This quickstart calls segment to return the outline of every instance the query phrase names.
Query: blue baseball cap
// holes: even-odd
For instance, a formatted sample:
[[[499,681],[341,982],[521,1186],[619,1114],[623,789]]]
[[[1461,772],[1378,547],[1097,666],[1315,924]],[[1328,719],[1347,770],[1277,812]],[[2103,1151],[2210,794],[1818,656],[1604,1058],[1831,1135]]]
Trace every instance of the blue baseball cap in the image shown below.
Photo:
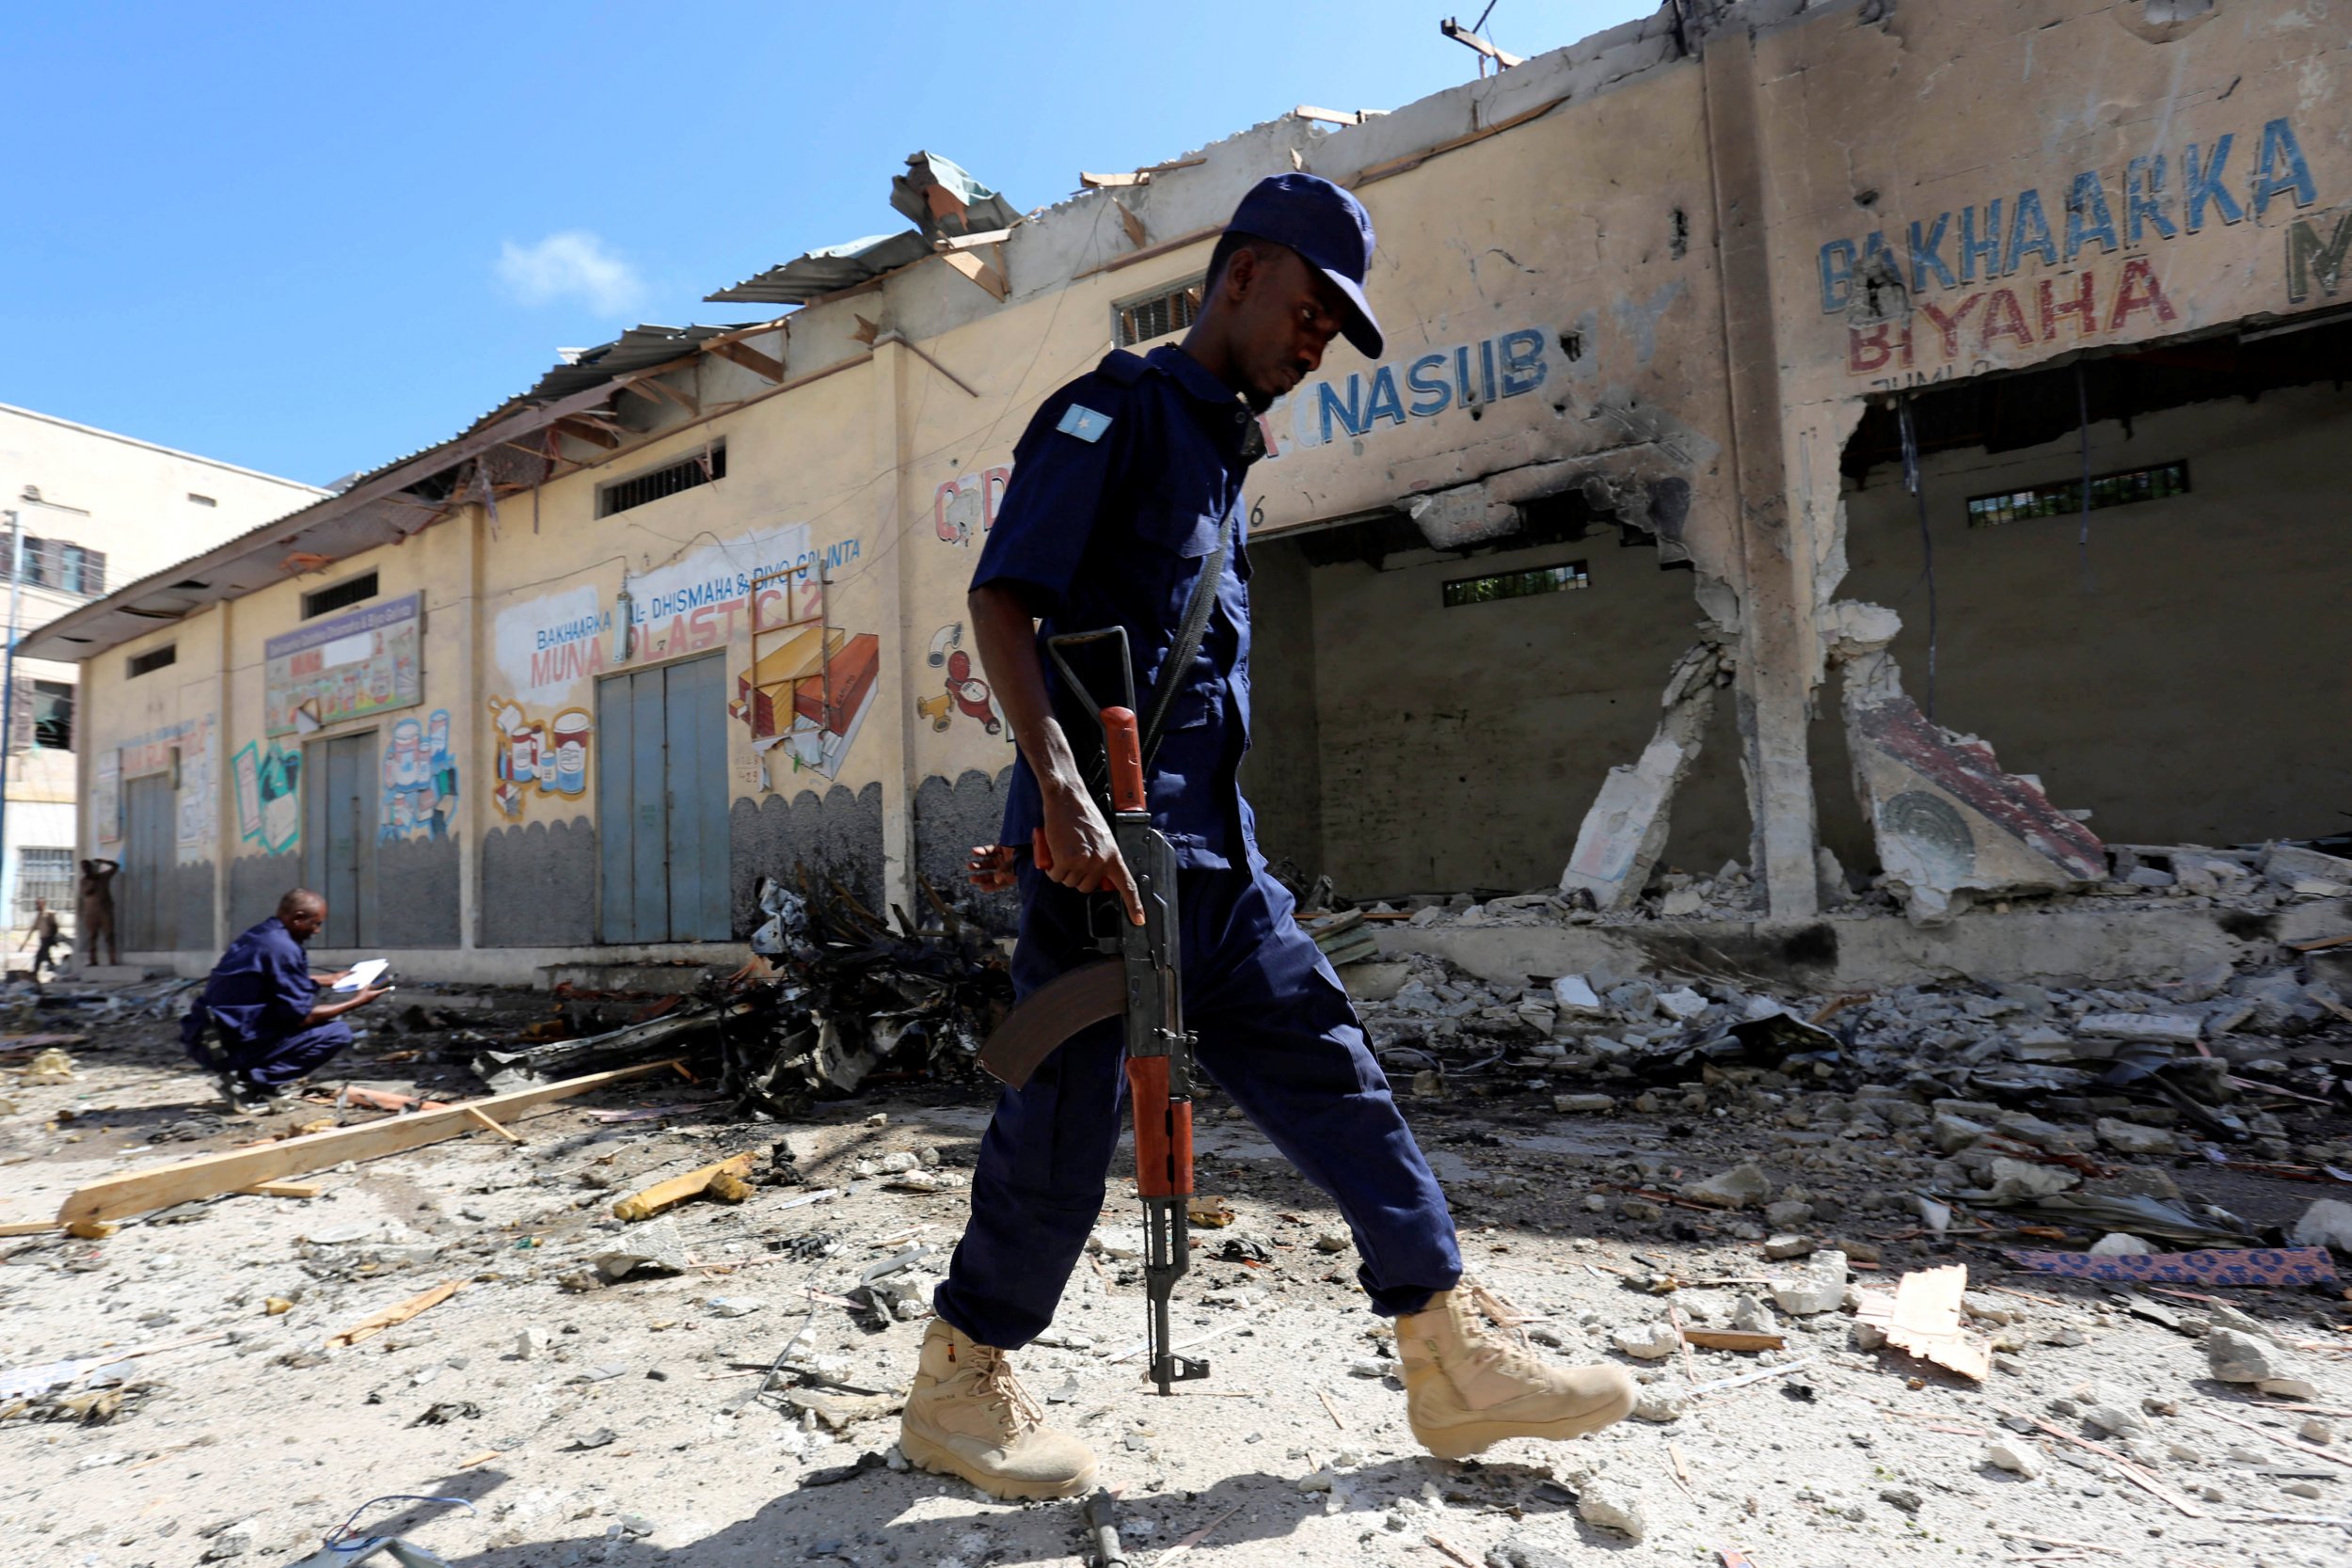
[[[1341,329],[1350,343],[1370,359],[1380,356],[1384,337],[1363,293],[1363,283],[1376,241],[1367,211],[1352,194],[1327,180],[1299,171],[1265,177],[1245,197],[1227,226],[1228,232],[1241,232],[1279,244],[1297,253],[1338,287],[1352,308]]]

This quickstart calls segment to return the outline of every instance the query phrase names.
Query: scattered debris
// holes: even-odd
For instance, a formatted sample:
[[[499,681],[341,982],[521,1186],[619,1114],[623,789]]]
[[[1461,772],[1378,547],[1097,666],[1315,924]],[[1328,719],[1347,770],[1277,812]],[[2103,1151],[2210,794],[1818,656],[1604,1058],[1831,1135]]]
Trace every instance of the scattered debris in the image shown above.
[[[1892,1291],[1864,1289],[1855,1322],[1876,1327],[1887,1344],[1980,1383],[1991,1372],[1990,1346],[1962,1327],[1963,1298],[1967,1287],[1967,1269],[1961,1264],[1902,1275]]]
[[[469,1282],[463,1278],[450,1280],[381,1310],[355,1324],[329,1336],[326,1342],[327,1348],[347,1348],[385,1330],[405,1323],[457,1293]]]
[[[2314,1246],[2284,1249],[2206,1250],[2179,1254],[2126,1255],[2022,1250],[2010,1250],[2006,1255],[2022,1269],[2063,1276],[2113,1281],[2164,1282],[2261,1287],[2324,1284],[2337,1279],[2337,1274],[2326,1247]]]
[[[753,1189],[746,1180],[757,1156],[754,1152],[745,1152],[682,1176],[661,1181],[612,1205],[614,1217],[628,1222],[642,1222],[700,1196],[729,1204],[740,1203],[752,1195]]]

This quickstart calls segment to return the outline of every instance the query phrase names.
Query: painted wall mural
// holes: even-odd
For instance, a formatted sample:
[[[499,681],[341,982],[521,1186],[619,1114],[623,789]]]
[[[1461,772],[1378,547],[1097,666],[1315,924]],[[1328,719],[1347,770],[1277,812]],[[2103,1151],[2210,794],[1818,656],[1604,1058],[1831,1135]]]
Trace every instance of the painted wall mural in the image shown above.
[[[561,818],[577,815],[577,802],[587,791],[594,717],[586,705],[571,705],[534,713],[510,697],[495,695],[486,700],[497,763],[492,800],[499,812],[509,820],[521,820],[533,801],[556,808]],[[453,766],[449,773],[449,791],[453,809],[456,783]]]
[[[384,749],[382,768],[383,800],[379,814],[380,842],[438,841],[451,835],[459,799],[457,768],[451,752],[451,719],[447,709],[437,709],[424,721],[406,717],[393,723]]]
[[[880,670],[880,639],[873,633],[853,634],[814,617],[795,624],[756,626],[752,639],[752,660],[737,675],[737,696],[729,705],[730,715],[750,729],[755,751],[766,757],[766,787],[780,790],[788,782],[776,776],[774,757],[785,757],[791,772],[815,771],[829,779],[836,779],[875,696]]]
[[[1010,463],[962,475],[939,484],[933,497],[934,534],[942,542],[967,546],[992,528],[1012,471]]]
[[[957,621],[940,627],[931,639],[927,657],[928,667],[941,672],[945,689],[933,694],[918,694],[914,705],[920,716],[930,721],[934,733],[946,733],[959,713],[977,721],[990,736],[1003,736],[1009,742],[1009,730],[1001,708],[985,679],[978,678],[977,667],[972,654],[961,646],[965,627]]]
[[[796,625],[819,613],[823,576],[861,558],[861,544],[855,537],[818,549],[808,524],[795,522],[693,546],[668,563],[628,575],[610,598],[596,584],[584,583],[516,602],[500,610],[493,623],[494,659],[513,700],[544,707],[564,699],[576,684],[626,665],[718,648],[755,630]]]
[[[311,624],[265,641],[265,736],[307,734],[341,721],[420,705],[423,699],[421,654],[422,594],[415,594]]]
[[[124,833],[121,784],[124,780],[177,770],[175,841],[180,861],[203,859],[211,844],[218,795],[213,749],[214,717],[207,715],[144,733],[96,760],[90,806],[97,843],[119,845]]]
[[[241,839],[273,854],[288,852],[298,845],[300,825],[300,790],[302,757],[299,748],[288,751],[271,739],[264,748],[261,742],[248,742],[232,756],[231,772]]]

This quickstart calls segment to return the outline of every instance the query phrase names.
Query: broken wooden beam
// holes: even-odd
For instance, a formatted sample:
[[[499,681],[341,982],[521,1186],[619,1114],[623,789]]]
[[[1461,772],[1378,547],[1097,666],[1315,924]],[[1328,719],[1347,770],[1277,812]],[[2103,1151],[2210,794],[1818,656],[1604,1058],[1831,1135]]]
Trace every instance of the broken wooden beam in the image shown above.
[[[708,352],[754,372],[771,383],[781,383],[787,374],[784,362],[740,341],[726,340],[713,340],[705,345]]]
[[[638,1221],[649,1218],[702,1196],[728,1203],[739,1203],[750,1196],[752,1189],[745,1180],[755,1161],[754,1152],[745,1152],[690,1173],[660,1182],[615,1203],[612,1212],[623,1221]]]
[[[473,1113],[512,1118],[518,1113],[675,1065],[666,1060],[618,1069],[352,1127],[332,1129],[275,1143],[209,1154],[103,1179],[71,1193],[61,1205],[56,1223],[70,1229],[255,1186],[259,1183],[404,1151],[481,1130]]]
[[[325,1342],[327,1348],[346,1348],[379,1332],[405,1323],[444,1301],[465,1287],[467,1279],[453,1279],[379,1311],[350,1327],[331,1335]]]

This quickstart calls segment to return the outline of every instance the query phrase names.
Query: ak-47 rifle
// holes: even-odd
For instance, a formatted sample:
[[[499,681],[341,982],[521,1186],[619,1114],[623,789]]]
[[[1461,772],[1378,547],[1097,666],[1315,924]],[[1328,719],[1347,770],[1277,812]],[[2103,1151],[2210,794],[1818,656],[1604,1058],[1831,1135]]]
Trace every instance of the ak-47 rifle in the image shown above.
[[[1117,935],[1097,932],[1097,944],[1120,956],[1081,965],[1024,999],[992,1034],[977,1058],[984,1069],[1015,1089],[1023,1087],[1046,1055],[1089,1024],[1124,1014],[1126,1071],[1134,1115],[1137,1185],[1146,1212],[1145,1275],[1149,1304],[1147,1374],[1165,1396],[1173,1382],[1207,1377],[1207,1362],[1177,1355],[1170,1347],[1169,1295],[1189,1263],[1188,1202],[1193,1191],[1192,1043],[1182,1018],[1176,863],[1172,846],[1150,822],[1143,761],[1123,628],[1050,638],[1049,650],[1073,692],[1096,714],[1104,735],[1105,765],[1098,783],[1106,798],[1117,845],[1146,918],[1139,927],[1117,911]],[[1099,706],[1064,658],[1064,648],[1113,640],[1128,689],[1126,705]]]

